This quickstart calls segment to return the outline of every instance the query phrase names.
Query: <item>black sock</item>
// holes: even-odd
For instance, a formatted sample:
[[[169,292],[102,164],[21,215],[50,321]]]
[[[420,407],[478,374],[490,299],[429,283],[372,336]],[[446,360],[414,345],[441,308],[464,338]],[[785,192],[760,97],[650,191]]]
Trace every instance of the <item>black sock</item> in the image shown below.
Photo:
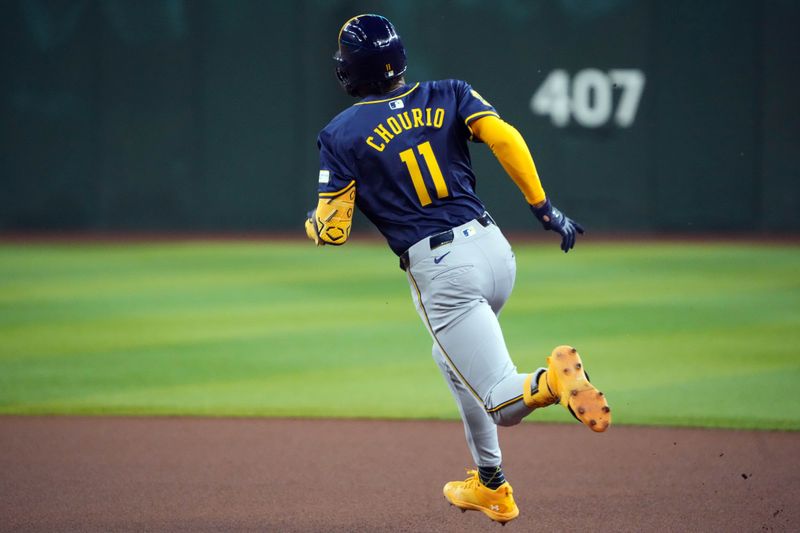
[[[496,489],[506,481],[501,466],[481,467],[479,465],[478,469],[480,480],[483,485],[492,490]]]

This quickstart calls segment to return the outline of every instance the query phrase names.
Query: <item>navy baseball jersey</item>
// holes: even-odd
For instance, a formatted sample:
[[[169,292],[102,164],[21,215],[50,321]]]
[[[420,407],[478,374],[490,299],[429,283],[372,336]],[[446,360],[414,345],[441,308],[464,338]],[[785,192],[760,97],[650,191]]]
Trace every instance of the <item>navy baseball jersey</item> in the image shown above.
[[[342,190],[354,182],[356,187],[356,204],[386,238],[391,249],[399,255],[423,238],[459,225],[483,214],[486,210],[475,193],[475,181],[467,141],[472,139],[470,122],[487,115],[497,115],[496,110],[465,82],[458,80],[443,80],[405,85],[388,94],[366,98],[336,116],[319,134],[318,143],[320,154],[319,192],[323,195]]]

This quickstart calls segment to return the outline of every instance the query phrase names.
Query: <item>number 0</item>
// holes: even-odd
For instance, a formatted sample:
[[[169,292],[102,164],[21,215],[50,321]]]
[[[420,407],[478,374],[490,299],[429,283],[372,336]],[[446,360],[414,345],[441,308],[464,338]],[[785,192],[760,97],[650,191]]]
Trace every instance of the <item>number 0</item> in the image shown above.
[[[399,153],[401,161],[406,164],[413,184],[418,197],[422,206],[426,206],[433,203],[424,182],[420,167],[412,147]],[[424,160],[430,174],[431,174],[438,198],[446,198],[449,194],[448,190],[441,171],[429,141],[427,141],[417,146],[417,150]]]

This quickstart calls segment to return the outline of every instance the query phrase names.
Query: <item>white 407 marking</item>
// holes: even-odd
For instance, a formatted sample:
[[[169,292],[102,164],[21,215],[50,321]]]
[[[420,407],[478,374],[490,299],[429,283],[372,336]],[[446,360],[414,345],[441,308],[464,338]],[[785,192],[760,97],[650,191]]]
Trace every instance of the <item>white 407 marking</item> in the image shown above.
[[[551,72],[531,98],[530,107],[533,113],[541,115],[549,115],[553,124],[558,127],[565,127],[572,117],[580,126],[591,128],[603,126],[612,118],[613,98],[613,89],[620,88],[621,93],[613,120],[616,125],[623,128],[630,127],[634,122],[645,84],[645,76],[642,71],[635,69],[611,69],[608,73],[595,69],[586,69],[578,71],[571,80],[566,70],[558,69]]]

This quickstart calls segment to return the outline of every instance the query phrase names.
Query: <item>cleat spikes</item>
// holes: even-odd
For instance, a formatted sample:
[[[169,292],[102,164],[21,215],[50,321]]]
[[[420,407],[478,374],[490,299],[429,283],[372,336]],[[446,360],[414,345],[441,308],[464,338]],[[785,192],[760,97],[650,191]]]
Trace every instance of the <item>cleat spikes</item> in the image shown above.
[[[580,356],[575,348],[571,346],[560,346],[554,349],[547,361],[546,383],[551,395],[577,419],[594,432],[602,432],[610,427],[612,417],[610,408],[604,394],[591,384],[590,379]]]

